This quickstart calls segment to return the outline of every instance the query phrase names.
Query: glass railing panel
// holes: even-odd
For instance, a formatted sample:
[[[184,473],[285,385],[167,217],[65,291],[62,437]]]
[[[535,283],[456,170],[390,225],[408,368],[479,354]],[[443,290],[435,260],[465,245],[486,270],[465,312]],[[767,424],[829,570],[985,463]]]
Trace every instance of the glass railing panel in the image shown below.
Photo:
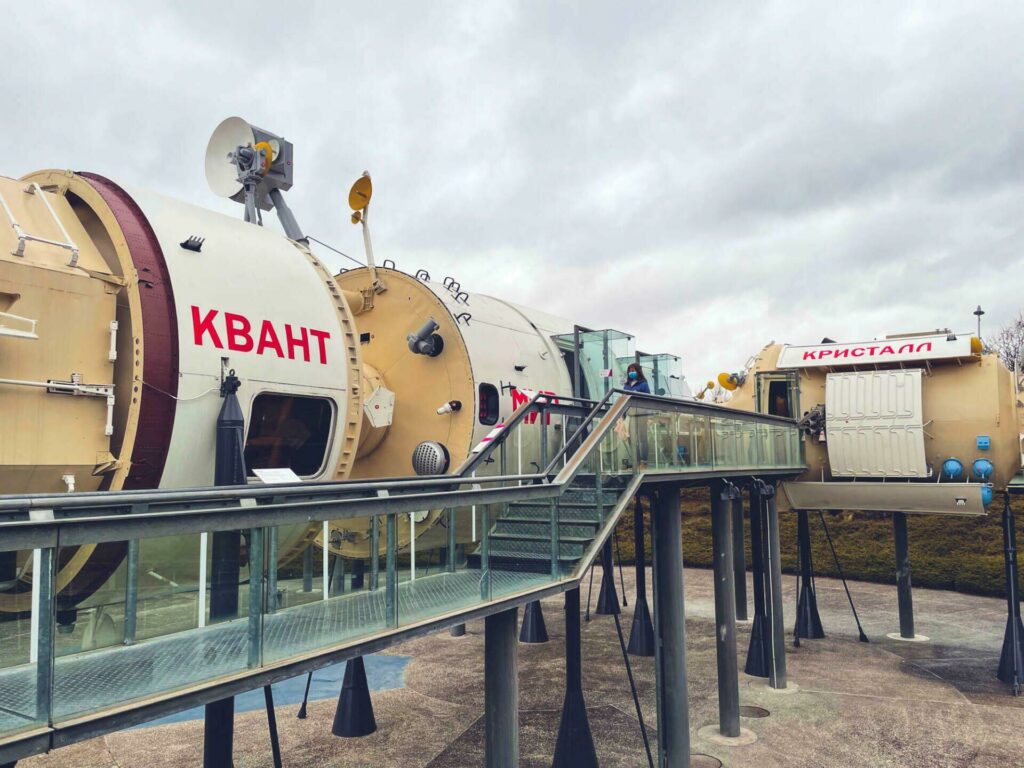
[[[83,564],[76,577],[63,584],[56,601],[56,637],[53,673],[52,714],[55,720],[67,719],[125,702],[184,687],[250,667],[253,636],[249,626],[249,563],[254,557],[258,567],[257,587],[261,584],[263,549],[262,535],[249,531],[231,531],[192,536],[156,537],[58,550],[58,562],[67,564],[79,557]],[[261,592],[255,595],[257,627],[260,617]]]
[[[324,595],[324,584],[329,583],[330,559],[324,556],[324,550],[315,542],[319,534],[320,542],[324,540],[322,525],[283,526],[269,529],[267,553],[268,573],[267,611],[271,613],[281,610],[321,601]]]
[[[52,549],[35,553],[31,550],[0,551],[0,738],[47,724],[48,719],[46,699],[39,701],[37,683],[45,680],[49,659],[44,657],[45,667],[39,663],[39,649],[53,633],[52,624],[44,621],[46,601],[40,590],[46,585],[38,575],[52,555]]]
[[[497,513],[502,505],[477,505],[477,541],[458,541],[466,530],[459,517],[466,517],[470,523],[473,512],[468,508],[446,509],[435,527],[417,539],[415,571],[412,567],[410,551],[401,551],[397,559],[397,624],[402,627],[483,604],[491,599],[489,580],[492,558],[488,551]]]
[[[338,522],[329,524],[326,538],[322,534],[321,523],[313,524],[306,535],[296,526],[284,526],[276,530],[277,543],[268,531],[267,559],[277,567],[267,571],[262,629],[262,664],[269,663],[341,644],[385,629],[387,625],[386,594],[381,552],[385,546],[385,533],[382,519],[368,518],[369,531],[363,542],[365,557],[342,556],[331,549],[324,551],[309,534],[321,534],[319,541],[328,540],[333,548],[340,546],[342,533]],[[376,546],[378,558],[372,557]]]

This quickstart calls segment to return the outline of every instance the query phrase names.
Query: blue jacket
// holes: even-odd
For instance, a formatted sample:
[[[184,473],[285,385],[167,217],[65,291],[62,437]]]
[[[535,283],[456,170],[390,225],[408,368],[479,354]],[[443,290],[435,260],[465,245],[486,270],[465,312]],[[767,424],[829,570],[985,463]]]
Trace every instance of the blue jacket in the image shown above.
[[[624,390],[650,394],[650,389],[647,381],[637,381],[633,382],[627,381],[623,387]]]

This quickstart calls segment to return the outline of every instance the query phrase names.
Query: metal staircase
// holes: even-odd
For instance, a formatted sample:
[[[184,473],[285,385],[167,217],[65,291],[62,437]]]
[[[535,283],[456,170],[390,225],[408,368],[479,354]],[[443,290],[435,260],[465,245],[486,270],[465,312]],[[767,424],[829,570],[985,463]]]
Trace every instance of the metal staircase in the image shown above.
[[[551,570],[552,539],[557,539],[559,568],[563,572],[570,572],[588,551],[612,511],[616,509],[624,490],[622,484],[599,490],[595,487],[596,475],[576,477],[560,498],[551,502],[512,502],[506,505],[486,537],[491,569],[544,573]],[[469,557],[470,567],[479,568],[481,564],[483,544]],[[556,524],[553,532],[551,521],[553,504]]]

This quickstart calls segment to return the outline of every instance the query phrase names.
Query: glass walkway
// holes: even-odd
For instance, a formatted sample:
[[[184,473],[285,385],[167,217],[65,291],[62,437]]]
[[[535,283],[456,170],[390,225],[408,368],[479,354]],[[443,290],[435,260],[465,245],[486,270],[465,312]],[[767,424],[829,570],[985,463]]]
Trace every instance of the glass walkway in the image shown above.
[[[0,497],[0,764],[231,695],[537,599],[578,585],[641,484],[664,482],[699,485],[730,476],[786,477],[804,472],[801,437],[793,421],[685,401],[614,391],[598,402],[540,394],[523,405],[453,475],[394,480],[40,496]],[[338,536],[365,519],[369,558],[360,562],[331,557],[313,543],[317,535]],[[426,511],[440,511],[437,525],[400,547],[398,531]],[[219,557],[226,545],[238,562],[227,584]]]

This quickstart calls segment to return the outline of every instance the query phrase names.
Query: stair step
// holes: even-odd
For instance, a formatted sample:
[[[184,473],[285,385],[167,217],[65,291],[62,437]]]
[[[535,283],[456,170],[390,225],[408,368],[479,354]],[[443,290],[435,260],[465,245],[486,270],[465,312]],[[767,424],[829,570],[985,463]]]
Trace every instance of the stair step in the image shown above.
[[[545,559],[550,559],[550,541],[538,537],[537,539],[503,538],[494,537],[490,542],[490,555],[541,557]],[[585,552],[590,540],[570,541],[560,540],[559,545],[560,557],[573,557],[579,559]]]
[[[550,543],[550,535],[546,533],[537,534],[516,532],[493,532],[489,535],[493,546],[494,540],[511,541],[528,541],[545,542]],[[560,543],[582,544],[587,545],[594,539],[594,532],[589,532],[585,535],[563,535],[560,530],[560,535],[559,539]]]
[[[499,537],[503,538],[518,537],[526,539],[536,538],[550,541],[551,529],[549,524],[536,522],[507,524],[507,521],[500,521],[491,532],[491,537]],[[598,527],[596,523],[591,525],[560,524],[557,529],[560,540],[570,539],[588,541],[595,537]]]
[[[558,518],[560,522],[590,522],[595,524],[599,522],[598,512],[594,506],[579,506],[566,508],[558,507]],[[510,506],[509,513],[499,518],[498,521],[515,520],[548,521],[550,512],[547,507]]]
[[[524,558],[497,556],[492,556],[490,560],[490,570],[495,571],[509,571],[535,573],[550,573],[550,559]],[[479,555],[469,555],[467,564],[470,569],[479,570],[481,566]],[[577,562],[579,558],[560,558],[563,569]]]

